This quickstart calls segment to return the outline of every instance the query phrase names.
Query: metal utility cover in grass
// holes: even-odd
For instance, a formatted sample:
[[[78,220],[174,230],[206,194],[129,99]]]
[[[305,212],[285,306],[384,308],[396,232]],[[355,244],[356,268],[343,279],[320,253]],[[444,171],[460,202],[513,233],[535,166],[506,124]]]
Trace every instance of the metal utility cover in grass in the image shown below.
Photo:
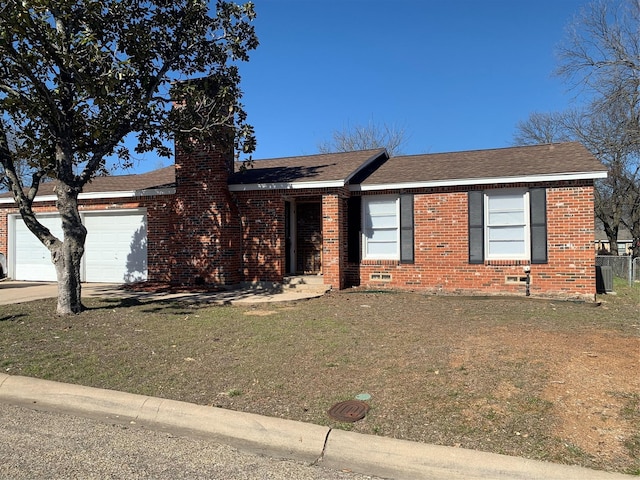
[[[340,402],[331,407],[328,411],[328,415],[333,419],[342,422],[355,422],[364,418],[369,409],[368,404],[362,401],[356,400],[349,400],[347,401]]]

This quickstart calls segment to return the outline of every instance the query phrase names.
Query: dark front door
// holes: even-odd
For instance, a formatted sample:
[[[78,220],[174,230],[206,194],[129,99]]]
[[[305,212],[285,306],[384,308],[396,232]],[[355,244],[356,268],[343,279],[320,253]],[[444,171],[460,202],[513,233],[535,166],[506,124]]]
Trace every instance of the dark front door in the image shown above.
[[[301,202],[296,204],[296,242],[297,246],[296,265],[296,273],[303,274],[319,274],[322,270],[322,221],[321,206],[320,202]]]

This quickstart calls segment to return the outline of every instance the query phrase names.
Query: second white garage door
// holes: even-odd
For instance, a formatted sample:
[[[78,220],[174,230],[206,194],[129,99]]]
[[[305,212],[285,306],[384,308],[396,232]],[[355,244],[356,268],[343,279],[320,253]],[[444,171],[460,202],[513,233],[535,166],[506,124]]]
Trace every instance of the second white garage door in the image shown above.
[[[125,212],[119,213],[109,212],[107,213],[85,213],[83,220],[88,232],[85,247],[84,266],[84,281],[91,282],[109,282],[124,283],[147,280],[147,245],[146,216],[144,212]]]

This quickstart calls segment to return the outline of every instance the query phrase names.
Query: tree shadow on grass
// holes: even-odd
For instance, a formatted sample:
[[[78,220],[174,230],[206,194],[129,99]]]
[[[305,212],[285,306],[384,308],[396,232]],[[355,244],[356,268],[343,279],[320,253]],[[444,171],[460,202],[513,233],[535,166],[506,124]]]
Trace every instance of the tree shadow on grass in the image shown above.
[[[147,307],[140,309],[141,313],[153,313],[164,312],[174,314],[187,314],[198,308],[202,308],[204,306],[169,300],[158,300],[142,301],[138,298],[134,297],[125,297],[123,298],[100,299],[101,305],[87,307],[86,310],[91,311],[122,309],[138,307]]]
[[[12,315],[0,316],[0,322],[7,321],[15,321],[23,317],[25,317],[28,315],[24,314],[19,314],[15,315]]]

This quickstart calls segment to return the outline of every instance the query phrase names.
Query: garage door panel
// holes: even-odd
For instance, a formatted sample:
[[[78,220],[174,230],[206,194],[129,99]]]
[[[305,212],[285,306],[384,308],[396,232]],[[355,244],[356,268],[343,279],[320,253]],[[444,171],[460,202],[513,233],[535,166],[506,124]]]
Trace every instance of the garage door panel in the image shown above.
[[[55,269],[51,260],[51,256],[49,251],[27,227],[22,218],[15,218],[14,250],[13,255],[13,275],[14,279],[26,281],[57,281]],[[48,215],[46,216],[37,216],[38,221],[50,230],[53,235],[62,240],[63,236],[61,222],[59,215]]]
[[[142,212],[130,212],[122,214],[85,214],[84,223],[88,231],[85,249],[85,282],[115,282],[120,283],[146,280],[147,272],[146,215]]]

